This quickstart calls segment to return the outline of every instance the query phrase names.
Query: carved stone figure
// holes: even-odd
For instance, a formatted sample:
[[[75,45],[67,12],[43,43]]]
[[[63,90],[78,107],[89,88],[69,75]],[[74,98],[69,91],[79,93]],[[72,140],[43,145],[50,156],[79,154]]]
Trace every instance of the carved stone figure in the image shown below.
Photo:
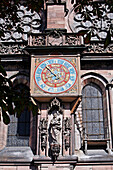
[[[53,116],[53,118],[50,123],[50,133],[53,141],[51,142],[56,143],[61,143],[59,142],[61,127],[61,120],[58,116],[59,112],[55,112]]]
[[[57,160],[58,155],[59,157],[60,149],[60,144],[56,143],[51,143],[51,147],[50,145],[51,149],[51,155],[54,160]]]

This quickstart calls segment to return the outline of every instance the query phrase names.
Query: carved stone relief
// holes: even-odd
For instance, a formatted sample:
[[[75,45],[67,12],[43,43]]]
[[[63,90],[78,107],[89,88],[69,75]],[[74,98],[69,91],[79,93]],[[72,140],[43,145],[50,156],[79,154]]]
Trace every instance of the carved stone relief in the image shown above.
[[[91,42],[91,46],[88,46],[87,51],[84,51],[84,53],[113,53],[113,44],[110,44],[105,50],[104,45],[103,43],[93,42],[95,43]]]
[[[41,16],[36,12],[31,12],[31,10],[27,10],[27,7],[21,6],[18,8],[17,15],[19,19],[19,22],[15,23],[15,26],[10,30],[5,30],[5,25],[7,22],[7,20],[0,18],[0,29],[4,30],[4,35],[5,36],[1,37],[0,42],[7,42],[5,41],[10,42],[19,42],[25,40],[23,41],[27,41],[28,36],[27,36],[29,32],[34,33],[38,33],[40,32],[41,24]],[[19,32],[17,28],[18,28],[18,25],[22,30],[22,32]],[[9,22],[11,21],[8,18]],[[43,24],[44,26],[44,23]]]
[[[0,43],[0,54],[23,54],[23,50],[26,46],[27,45],[20,43],[22,44],[11,44],[13,45],[9,44],[4,44]]]
[[[63,122],[63,128],[64,126],[63,135],[65,147],[66,151],[70,146],[70,142],[71,132],[71,122],[70,121],[71,119],[66,117],[66,118]]]
[[[59,46],[68,45],[66,46],[73,45],[81,45],[81,38],[76,36],[74,35],[76,34],[68,33],[67,33],[64,31],[54,29],[46,33],[42,34],[31,35],[28,39],[29,39],[29,45],[32,46]]]
[[[103,13],[101,18],[99,18],[96,14],[94,17],[93,12],[93,7],[91,5],[87,6],[85,6],[83,10],[85,14],[86,9],[87,10],[90,11],[91,16],[91,20],[84,20],[84,18],[80,12],[75,12],[75,8],[77,7],[73,7],[70,11],[68,17],[68,23],[70,28],[72,32],[77,33],[82,30],[92,30],[93,32],[91,40],[104,40],[106,38],[107,32],[108,31],[111,24],[112,24],[113,18],[113,13],[111,13],[107,5],[103,4],[101,4],[100,7],[101,8],[103,9]],[[113,41],[113,36],[112,39]]]
[[[75,137],[74,118],[75,120],[74,113],[72,116],[70,113],[70,104],[64,103],[59,99],[55,97],[53,100],[51,100],[48,107],[48,103],[43,103],[41,106],[41,113],[42,114],[38,115],[39,124],[38,122],[39,128],[39,134],[37,142],[37,146],[39,146],[38,155],[42,157],[43,156],[50,160],[54,162],[59,160],[66,156],[67,157],[71,156],[69,155],[74,155],[75,145]],[[73,125],[72,123],[73,121]]]
[[[40,132],[41,144],[41,148],[43,152],[45,148],[46,150],[47,142],[47,120],[43,118],[40,120]]]

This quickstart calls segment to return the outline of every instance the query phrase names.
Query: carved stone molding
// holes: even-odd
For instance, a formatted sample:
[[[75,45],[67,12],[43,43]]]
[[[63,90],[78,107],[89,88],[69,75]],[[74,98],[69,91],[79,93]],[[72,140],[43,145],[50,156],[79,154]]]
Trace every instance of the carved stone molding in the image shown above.
[[[23,54],[23,50],[26,46],[27,45],[20,43],[22,44],[14,44],[16,43],[12,44],[8,43],[9,44],[0,43],[0,54]]]
[[[40,120],[40,130],[41,144],[41,148],[43,152],[45,148],[46,150],[47,142],[47,120],[43,118]]]
[[[62,30],[52,29],[52,30],[43,34],[31,34],[28,39],[29,39],[29,44],[27,45],[32,46],[67,46],[71,45],[73,46],[77,45],[81,45],[81,38],[72,33],[66,33],[66,32]]]
[[[60,150],[60,144],[56,143],[51,143],[50,147],[51,153],[51,155],[54,161],[56,161],[58,156],[59,156]]]
[[[84,51],[84,53],[113,53],[113,44],[110,44],[105,50],[104,45],[104,43],[100,43],[99,41],[97,42],[91,42],[90,46],[88,46],[87,51]]]
[[[50,103],[50,105],[48,109],[48,113],[50,113],[54,110],[56,110],[60,112],[61,113],[63,113],[63,110],[61,102],[55,97]]]
[[[71,130],[71,121],[70,123],[71,119],[72,118],[67,118],[63,120],[63,135],[65,147],[66,151],[69,147],[70,149],[70,144]]]

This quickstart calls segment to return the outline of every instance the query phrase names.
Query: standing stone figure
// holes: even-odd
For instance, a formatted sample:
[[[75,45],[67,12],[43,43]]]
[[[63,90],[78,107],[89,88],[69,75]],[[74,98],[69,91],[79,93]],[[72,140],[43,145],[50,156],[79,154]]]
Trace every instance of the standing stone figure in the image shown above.
[[[60,138],[61,124],[61,120],[58,116],[57,112],[55,112],[53,116],[53,118],[50,123],[50,133],[53,141],[51,142],[56,143],[60,143],[59,140],[60,142]]]

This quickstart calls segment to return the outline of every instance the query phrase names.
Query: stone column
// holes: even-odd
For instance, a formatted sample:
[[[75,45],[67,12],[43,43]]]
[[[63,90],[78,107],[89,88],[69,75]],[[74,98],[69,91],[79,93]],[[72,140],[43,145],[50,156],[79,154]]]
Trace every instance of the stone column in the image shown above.
[[[72,134],[71,137],[71,155],[74,155],[75,151],[75,134],[74,121],[74,112],[71,116],[71,127],[72,125],[71,134]]]
[[[112,142],[111,140],[112,144],[112,149],[113,147],[113,84],[109,84],[108,86],[109,94],[109,106],[110,112],[111,126],[111,132],[112,140],[111,138]]]

